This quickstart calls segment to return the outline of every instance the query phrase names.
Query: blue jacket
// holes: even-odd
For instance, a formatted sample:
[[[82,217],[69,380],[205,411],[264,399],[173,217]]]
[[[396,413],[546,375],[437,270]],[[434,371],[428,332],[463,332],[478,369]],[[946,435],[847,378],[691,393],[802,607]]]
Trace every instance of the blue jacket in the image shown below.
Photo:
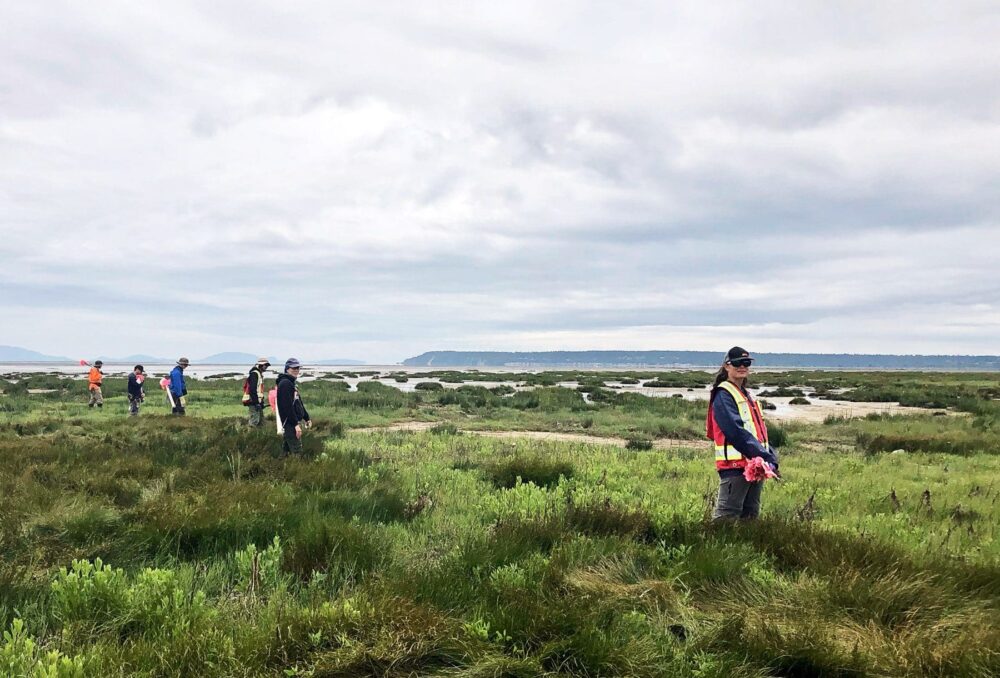
[[[182,368],[177,364],[170,373],[170,382],[169,391],[176,397],[178,397],[186,395],[186,386]]]
[[[726,442],[738,451],[744,458],[760,457],[778,469],[778,455],[772,446],[763,444],[754,437],[752,433],[745,429],[735,401],[729,393],[720,388],[715,391],[712,403],[713,414],[717,425],[725,435]],[[721,477],[733,475],[742,475],[742,469],[726,469],[719,471]]]

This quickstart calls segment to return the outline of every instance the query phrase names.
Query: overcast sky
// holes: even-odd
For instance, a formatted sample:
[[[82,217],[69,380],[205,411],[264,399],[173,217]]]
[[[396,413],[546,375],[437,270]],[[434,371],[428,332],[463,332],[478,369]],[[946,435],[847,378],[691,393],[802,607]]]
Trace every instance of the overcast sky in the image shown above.
[[[200,355],[227,350],[392,363],[427,350],[725,349],[736,343],[758,352],[1000,353],[1000,6],[997,2],[692,3],[452,2],[28,2],[0,0],[0,343],[61,355]]]

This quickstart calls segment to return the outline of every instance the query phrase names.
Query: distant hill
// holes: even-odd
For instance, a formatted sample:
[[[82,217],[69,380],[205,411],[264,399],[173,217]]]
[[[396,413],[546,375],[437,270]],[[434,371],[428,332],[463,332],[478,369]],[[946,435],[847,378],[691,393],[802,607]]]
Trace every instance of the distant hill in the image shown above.
[[[720,366],[723,353],[716,351],[564,351],[542,352],[488,352],[432,351],[404,360],[402,365],[414,367],[543,367],[547,368],[604,367],[701,367],[710,368]],[[1000,370],[1000,356],[931,355],[778,353],[755,353],[757,367],[791,368],[896,369],[948,369],[993,371]]]
[[[72,360],[63,356],[52,356],[19,347],[9,346],[0,346],[0,361],[11,362],[66,362]]]

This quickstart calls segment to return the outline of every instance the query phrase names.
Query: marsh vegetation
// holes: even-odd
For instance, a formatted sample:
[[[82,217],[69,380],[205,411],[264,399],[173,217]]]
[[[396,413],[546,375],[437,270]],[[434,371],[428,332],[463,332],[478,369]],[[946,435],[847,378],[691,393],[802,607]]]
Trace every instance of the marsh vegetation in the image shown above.
[[[990,676],[1000,674],[1000,485],[1000,407],[994,375],[925,375],[924,392],[962,414],[877,416],[775,427],[785,481],[765,489],[763,521],[724,527],[707,523],[717,482],[702,435],[704,403],[626,393],[600,386],[629,375],[600,375],[584,393],[541,377],[534,389],[499,393],[476,383],[506,381],[462,372],[463,387],[408,392],[372,380],[349,392],[342,380],[303,383],[303,395],[317,424],[301,457],[280,460],[274,429],[248,430],[242,423],[237,383],[215,380],[192,383],[188,418],[169,418],[152,389],[140,418],[125,418],[124,380],[107,379],[105,412],[87,411],[83,384],[51,375],[8,379],[0,389],[0,601],[0,675],[62,676],[551,676]],[[757,376],[774,388],[846,389],[926,402],[913,375],[818,374]],[[464,435],[467,430],[577,431],[635,441],[628,447]],[[426,432],[354,430],[402,421],[429,421]],[[662,437],[676,442],[667,450],[649,448]]]

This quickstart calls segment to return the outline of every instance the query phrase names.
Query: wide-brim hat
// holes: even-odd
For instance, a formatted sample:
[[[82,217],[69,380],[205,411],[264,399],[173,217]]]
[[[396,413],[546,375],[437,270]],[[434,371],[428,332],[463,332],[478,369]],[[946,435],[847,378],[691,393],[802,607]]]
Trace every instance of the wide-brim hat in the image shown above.
[[[269,358],[262,356],[257,359],[256,364],[259,365],[266,364],[270,365],[270,363]]]
[[[183,367],[189,366],[190,362],[187,357],[181,357],[177,362],[177,364]]]

